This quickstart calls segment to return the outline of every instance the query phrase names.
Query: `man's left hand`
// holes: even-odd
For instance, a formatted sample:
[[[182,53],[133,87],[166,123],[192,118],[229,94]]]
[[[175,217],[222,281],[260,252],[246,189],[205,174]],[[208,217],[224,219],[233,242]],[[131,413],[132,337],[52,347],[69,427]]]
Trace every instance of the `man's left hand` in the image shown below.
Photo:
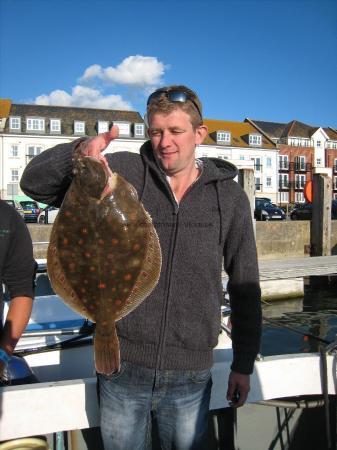
[[[232,371],[231,371],[228,382],[227,399],[232,407],[240,407],[246,402],[250,388],[250,375],[242,374]]]

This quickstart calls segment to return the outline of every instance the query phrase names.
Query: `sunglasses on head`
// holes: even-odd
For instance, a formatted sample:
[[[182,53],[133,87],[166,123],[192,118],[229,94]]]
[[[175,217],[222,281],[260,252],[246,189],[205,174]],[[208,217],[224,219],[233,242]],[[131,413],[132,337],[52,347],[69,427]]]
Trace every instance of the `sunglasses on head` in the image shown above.
[[[150,95],[148,99],[147,104],[148,105],[150,104],[152,100],[162,95],[163,94],[165,94],[169,101],[174,102],[179,102],[184,103],[188,100],[191,101],[197,110],[202,119],[202,115],[199,107],[195,101],[189,94],[184,91],[178,90],[168,90],[162,89],[164,90],[160,90],[156,91]]]

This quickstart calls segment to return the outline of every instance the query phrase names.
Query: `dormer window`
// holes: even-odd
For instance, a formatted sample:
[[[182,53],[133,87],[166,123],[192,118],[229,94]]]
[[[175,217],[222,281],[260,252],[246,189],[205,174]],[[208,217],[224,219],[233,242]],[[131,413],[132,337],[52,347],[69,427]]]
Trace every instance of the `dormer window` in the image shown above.
[[[85,122],[83,121],[74,121],[74,134],[85,134]]]
[[[134,137],[143,138],[145,134],[144,128],[144,124],[142,123],[135,123],[134,126]]]
[[[50,119],[50,133],[61,133],[61,120],[59,119]]]
[[[110,131],[109,130],[109,122],[107,121],[98,121],[97,126],[97,130],[98,134],[102,133]]]
[[[43,118],[28,117],[27,120],[27,131],[38,132],[44,132],[45,130],[45,119]]]
[[[227,131],[217,131],[217,143],[226,144],[230,144],[231,140],[231,133]]]
[[[262,142],[262,136],[258,134],[249,134],[249,145],[260,146],[261,146]]]
[[[120,122],[116,121],[115,123],[114,121],[114,125],[117,125],[119,130],[119,137],[129,137],[130,135],[130,123],[126,122]]]
[[[19,117],[10,117],[9,124],[10,131],[21,131],[21,118]]]

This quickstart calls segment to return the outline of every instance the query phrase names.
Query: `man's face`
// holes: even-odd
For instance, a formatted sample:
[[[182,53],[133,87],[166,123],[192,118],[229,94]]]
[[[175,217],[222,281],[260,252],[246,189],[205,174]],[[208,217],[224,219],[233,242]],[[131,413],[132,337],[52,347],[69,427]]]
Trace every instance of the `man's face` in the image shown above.
[[[182,171],[191,169],[195,164],[195,146],[201,144],[207,132],[207,128],[203,126],[199,126],[196,130],[193,129],[189,115],[180,109],[177,109],[166,115],[160,113],[156,113],[150,116],[149,131],[149,135],[151,139],[153,149],[165,172],[170,176]]]

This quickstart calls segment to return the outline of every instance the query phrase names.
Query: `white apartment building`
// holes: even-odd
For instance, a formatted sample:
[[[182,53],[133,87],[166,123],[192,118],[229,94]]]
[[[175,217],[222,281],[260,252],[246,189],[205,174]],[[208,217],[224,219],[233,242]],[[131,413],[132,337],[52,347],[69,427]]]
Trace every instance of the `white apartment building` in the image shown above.
[[[134,152],[138,152],[141,145],[146,139],[145,123],[139,113],[132,111],[117,111],[83,108],[47,106],[37,105],[12,104],[10,100],[0,100],[0,198],[8,198],[19,200],[26,198],[20,189],[19,183],[23,172],[29,161],[36,155],[58,144],[72,141],[82,136],[94,136],[109,129],[114,124],[118,125],[120,131],[119,137],[110,144],[106,152],[127,150]]]

